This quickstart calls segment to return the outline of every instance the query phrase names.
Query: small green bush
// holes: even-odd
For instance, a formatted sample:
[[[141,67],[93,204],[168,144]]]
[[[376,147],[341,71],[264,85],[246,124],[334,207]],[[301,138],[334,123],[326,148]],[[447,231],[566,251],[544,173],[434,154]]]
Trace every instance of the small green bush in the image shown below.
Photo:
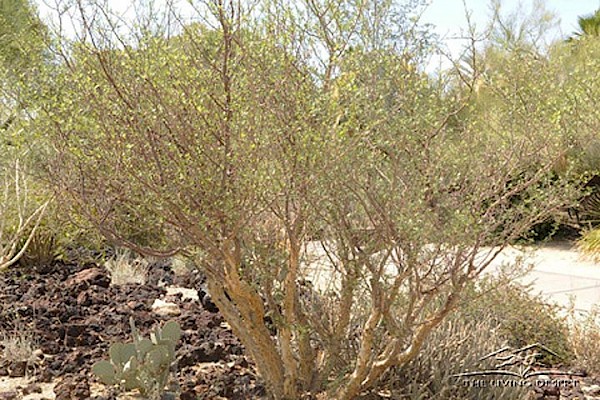
[[[49,231],[42,229],[38,229],[33,235],[31,240],[19,262],[19,264],[27,268],[48,265],[54,261],[58,253],[58,247],[56,237]]]
[[[568,363],[572,358],[572,349],[569,342],[569,328],[566,316],[560,316],[559,307],[547,303],[542,296],[533,294],[529,288],[513,282],[501,284],[496,280],[488,278],[482,280],[477,287],[471,288],[470,298],[476,299],[464,304],[464,316],[474,321],[486,319],[497,325],[497,334],[506,340],[511,347],[518,348],[537,343],[541,344],[556,353],[558,355],[545,354],[540,361],[547,365],[555,365]]]

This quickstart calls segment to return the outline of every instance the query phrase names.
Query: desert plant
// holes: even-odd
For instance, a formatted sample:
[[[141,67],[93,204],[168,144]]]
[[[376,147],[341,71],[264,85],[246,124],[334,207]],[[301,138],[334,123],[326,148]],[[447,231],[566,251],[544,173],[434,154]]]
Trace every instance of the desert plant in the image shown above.
[[[133,257],[130,250],[121,248],[117,248],[114,255],[112,257],[105,261],[104,266],[109,271],[111,279],[111,284],[115,285],[134,284],[145,284],[146,282],[149,269],[149,263],[147,260],[140,256]]]
[[[540,343],[556,354],[546,353],[539,361],[548,365],[568,364],[572,359],[572,349],[569,339],[569,325],[566,317],[559,306],[548,303],[540,294],[536,294],[531,291],[531,287],[521,285],[517,283],[507,283],[488,277],[473,288],[472,301],[462,307],[462,314],[473,320],[489,320],[496,325],[496,333],[514,348]]]
[[[206,274],[209,294],[253,359],[273,399],[299,399],[308,392],[346,400],[376,386],[383,373],[414,360],[430,334],[455,310],[467,286],[486,269],[502,249],[560,208],[575,194],[566,181],[552,174],[552,168],[564,152],[556,138],[568,128],[549,122],[542,93],[560,90],[542,59],[520,54],[509,59],[515,75],[535,74],[536,87],[523,91],[511,81],[488,91],[494,108],[486,114],[455,120],[472,107],[473,89],[482,72],[475,56],[468,72],[458,71],[454,81],[434,80],[419,70],[429,37],[410,21],[413,4],[372,0],[326,2],[306,0],[297,8],[284,1],[260,1],[251,7],[244,1],[210,0],[197,9],[204,23],[183,24],[177,29],[156,27],[156,20],[133,24],[144,29],[124,35],[108,10],[90,15],[95,9],[78,3],[81,41],[73,44],[66,37],[58,50],[64,59],[48,77],[49,92],[57,96],[42,99],[34,125],[57,150],[46,167],[64,204],[78,210],[111,240],[144,254],[170,256],[183,249],[199,249],[204,256],[197,262]],[[302,300],[303,283],[315,257],[327,280],[332,282],[327,304]],[[165,233],[166,246],[134,242],[139,223]],[[322,295],[323,281],[314,281],[315,292]],[[176,10],[170,9],[164,20],[175,21]]]
[[[175,321],[169,321],[161,327],[157,327],[150,335],[150,339],[142,338],[136,328],[132,317],[130,323],[134,343],[115,343],[109,347],[110,361],[103,360],[93,364],[92,371],[105,385],[116,385],[125,390],[138,390],[144,398],[155,400],[160,399],[164,392],[169,378],[170,370],[175,360],[175,349],[181,336],[180,326]]]
[[[9,362],[9,363],[28,362],[34,359],[35,344],[33,334],[26,331],[16,331],[12,333],[3,333],[0,338],[0,345],[3,349],[0,358]]]
[[[37,344],[33,331],[29,328],[17,317],[9,323],[10,327],[5,325],[5,328],[0,330],[0,363],[12,370],[19,370],[21,374],[26,374],[30,368],[35,369],[39,361],[36,354]]]
[[[36,231],[21,258],[19,264],[25,267],[34,267],[48,265],[52,263],[59,254],[59,248],[56,242],[56,237],[50,232],[39,227]]]
[[[578,250],[585,256],[595,261],[600,261],[600,228],[595,228],[593,229],[589,229],[583,232],[582,237],[578,240],[577,245]]]
[[[428,337],[420,354],[411,362],[400,368],[392,369],[383,380],[383,385],[410,399],[507,399],[524,398],[526,388],[518,384],[510,387],[495,387],[489,384],[485,388],[464,384],[470,382],[454,375],[469,372],[495,369],[493,358],[483,359],[487,355],[508,347],[515,349],[530,345],[541,344],[551,352],[540,352],[535,362],[548,365],[570,364],[576,342],[579,347],[574,354],[581,354],[581,365],[591,366],[597,359],[594,343],[595,336],[589,337],[584,336],[594,322],[594,318],[585,320],[574,329],[556,307],[547,304],[540,296],[532,295],[527,288],[510,283],[505,278],[487,277],[468,289],[471,293],[465,296],[466,301],[462,302],[455,313]]]
[[[573,362],[576,366],[584,369],[591,374],[595,374],[600,372],[600,348],[597,343],[600,343],[600,310],[596,305],[590,312],[580,315],[572,308],[570,311],[570,332],[569,339],[575,356]]]
[[[494,365],[488,360],[481,360],[484,356],[505,347],[505,340],[498,330],[498,323],[490,319],[475,320],[472,315],[465,314],[458,310],[456,314],[443,323],[426,341],[420,354],[408,364],[400,368],[394,369],[384,376],[382,384],[407,399],[455,400],[464,399],[485,399],[508,400],[524,398],[524,387],[500,387],[489,385],[485,388],[467,385],[468,380],[454,376],[460,373],[490,369]]]
[[[28,179],[24,173],[18,159],[12,168],[1,168],[0,173],[3,183],[2,193],[0,199],[0,272],[17,262],[24,253],[33,239],[50,201],[46,201],[37,205],[31,197],[28,188]]]

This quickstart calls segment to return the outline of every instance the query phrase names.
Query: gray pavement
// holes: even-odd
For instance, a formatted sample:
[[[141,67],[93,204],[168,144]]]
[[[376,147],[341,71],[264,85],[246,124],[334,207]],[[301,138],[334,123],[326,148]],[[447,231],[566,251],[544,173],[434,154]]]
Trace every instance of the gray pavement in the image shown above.
[[[515,248],[510,248],[504,251],[494,263],[498,265],[502,262],[513,260],[519,255],[524,255],[525,261],[534,267],[525,277],[518,279],[525,284],[531,284],[533,292],[540,293],[550,301],[567,308],[572,300],[575,310],[588,311],[595,305],[600,306],[600,263],[584,258],[572,243],[560,242],[521,249]]]
[[[584,258],[571,242],[554,242],[532,247],[510,247],[506,249],[496,258],[488,269],[488,273],[493,273],[499,269],[502,264],[511,264],[521,256],[526,264],[532,266],[530,272],[518,280],[522,283],[531,284],[533,293],[540,293],[549,301],[564,307],[569,307],[572,301],[575,309],[583,312],[588,311],[595,305],[600,306],[600,263]],[[307,245],[306,252],[310,255],[304,264],[304,272],[306,277],[311,280],[317,289],[323,292],[336,288],[339,284],[332,276],[331,261],[318,243],[312,242]],[[482,249],[483,255],[491,249]]]

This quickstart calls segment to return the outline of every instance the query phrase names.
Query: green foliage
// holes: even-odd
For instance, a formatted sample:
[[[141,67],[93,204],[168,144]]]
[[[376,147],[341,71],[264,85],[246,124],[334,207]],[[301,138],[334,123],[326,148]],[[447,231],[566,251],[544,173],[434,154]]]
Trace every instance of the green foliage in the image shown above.
[[[548,303],[539,295],[532,294],[530,289],[515,283],[503,283],[498,287],[499,282],[489,278],[482,281],[477,288],[473,288],[469,298],[476,298],[463,305],[463,312],[466,318],[474,320],[488,320],[497,326],[496,334],[507,341],[510,346],[517,348],[539,343],[556,353],[558,357],[551,354],[544,354],[541,362],[551,365],[564,364],[569,362],[572,358],[572,350],[569,340],[569,327],[565,316],[561,316],[559,307]]]
[[[43,218],[50,201],[37,199],[35,194],[31,194],[29,186],[31,181],[18,159],[13,165],[0,165],[0,183],[2,187],[0,194],[0,272],[17,262],[23,255],[36,233]]]
[[[393,20],[394,2],[340,0],[330,3],[312,2],[301,12],[284,2],[260,2],[261,18],[233,0],[210,10],[216,26],[182,25],[173,37],[136,32],[119,36],[107,13],[95,13],[94,24],[83,27],[86,39],[62,49],[65,62],[42,78],[48,95],[40,99],[32,129],[47,139],[52,152],[44,165],[63,201],[95,224],[104,235],[140,252],[170,255],[182,248],[199,249],[211,296],[253,358],[273,398],[299,398],[308,391],[348,400],[375,383],[386,368],[410,361],[428,335],[448,315],[468,282],[476,278],[489,263],[477,256],[482,245],[503,246],[523,235],[577,194],[564,178],[572,169],[557,174],[551,170],[565,153],[570,133],[580,141],[579,131],[563,121],[578,118],[562,110],[564,92],[547,60],[525,52],[488,51],[488,70],[473,61],[471,71],[458,71],[453,81],[436,80],[421,71],[421,55],[407,31],[389,33],[386,23]],[[300,305],[297,282],[304,278],[310,248],[322,250],[336,291],[326,313]],[[388,306],[408,290],[410,306],[391,310]],[[268,314],[276,327],[276,339],[263,322]],[[363,17],[368,10],[381,23],[372,27]],[[349,357],[340,354],[347,342],[357,344]],[[138,367],[129,347],[114,350],[125,354]],[[143,240],[147,233],[157,232],[159,240]],[[111,371],[105,362],[98,371]]]
[[[600,260],[600,228],[596,228],[585,231],[580,239],[578,240],[577,245],[578,249],[586,256],[596,261]]]
[[[600,37],[600,9],[589,15],[583,16],[579,16],[577,21],[579,29],[570,40],[587,36],[594,37]]]
[[[482,71],[473,86],[474,94],[472,106],[461,115],[478,126],[490,128],[484,134],[501,139],[505,147],[505,141],[539,140],[542,132],[553,132],[548,138],[553,149],[561,150],[562,155],[555,160],[554,171],[564,177],[571,173],[577,183],[577,175],[598,171],[600,138],[597,134],[600,124],[599,113],[594,100],[600,92],[600,85],[595,77],[600,69],[599,57],[600,42],[592,37],[584,36],[575,42],[557,42],[548,47],[536,46],[533,40],[521,45],[507,46],[501,41],[486,42],[483,49],[465,60],[464,68],[471,70],[475,68]],[[502,29],[511,29],[507,26],[501,25]]]
[[[597,133],[600,128],[600,112],[594,104],[595,100],[600,92],[600,83],[594,77],[600,69],[600,41],[591,37],[583,37],[575,43],[558,43],[552,51],[548,70],[552,73],[544,79],[554,79],[561,88],[548,93],[547,97],[548,105],[552,105],[554,110],[548,117],[558,127],[563,131],[562,140],[567,151],[566,155],[568,160],[576,171],[583,176],[589,176],[600,172],[600,137]]]
[[[110,361],[103,360],[93,364],[92,371],[105,385],[118,385],[125,390],[138,389],[144,398],[155,399],[160,399],[168,382],[170,369],[175,359],[175,348],[181,336],[181,329],[175,321],[169,321],[162,328],[158,327],[150,334],[150,339],[143,338],[139,335],[132,318],[130,322],[133,338],[133,343],[114,343],[109,349]]]
[[[81,216],[55,202],[50,203],[43,219],[34,234],[22,257],[19,261],[19,265],[28,268],[32,268],[49,265],[56,261],[86,263],[103,263],[106,249],[111,247],[99,233],[82,220]],[[35,182],[36,193],[47,196],[48,189],[39,182]]]
[[[35,8],[29,0],[0,0],[0,64],[5,68],[12,71],[17,74],[31,68],[40,62],[43,51],[43,39],[46,32],[46,28],[37,17]]]
[[[51,233],[46,230],[38,228],[34,234],[31,240],[19,262],[20,265],[27,268],[50,265],[59,256],[58,251],[59,252],[55,237]]]
[[[37,16],[33,3],[28,0],[0,0],[0,7],[0,152],[5,151],[4,145],[20,146],[15,150],[19,152],[32,147],[31,132],[24,132],[21,125],[18,129],[9,129],[25,118],[26,110],[41,93],[37,78],[48,59],[46,49],[47,28]]]
[[[0,253],[7,252],[6,248],[16,244],[16,248],[24,250],[19,260],[22,265],[37,265],[50,262],[54,259],[56,244],[54,236],[41,227],[48,225],[49,209],[53,207],[49,200],[52,196],[46,183],[39,180],[41,164],[36,159],[39,145],[32,130],[26,128],[32,117],[26,113],[33,109],[34,98],[40,92],[36,77],[47,61],[45,43],[47,29],[37,16],[34,4],[27,0],[0,0],[0,180],[6,183],[3,201],[9,204],[0,205],[0,247]],[[29,220],[27,214],[36,213],[36,209],[44,212],[44,219]],[[21,172],[16,176],[11,169],[18,162]],[[29,221],[24,226],[17,221]],[[5,179],[13,180],[9,185]]]

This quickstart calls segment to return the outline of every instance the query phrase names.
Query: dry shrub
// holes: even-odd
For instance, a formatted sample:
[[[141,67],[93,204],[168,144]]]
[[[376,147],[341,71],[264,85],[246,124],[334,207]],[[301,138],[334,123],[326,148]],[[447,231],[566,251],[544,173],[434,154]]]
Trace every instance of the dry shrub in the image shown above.
[[[491,105],[481,104],[485,113],[457,124],[456,118],[471,109],[479,63],[450,90],[419,71],[418,59],[381,43],[395,43],[405,32],[381,35],[365,19],[367,7],[382,17],[377,26],[401,27],[413,12],[411,6],[379,1],[322,4],[314,0],[299,8],[282,1],[260,2],[247,9],[244,1],[217,1],[208,11],[216,26],[194,24],[167,31],[181,33],[168,37],[106,29],[121,25],[99,4],[79,8],[78,30],[91,41],[71,47],[66,39],[62,58],[72,66],[43,76],[45,91],[58,94],[43,104],[46,111],[32,122],[57,152],[48,160],[47,171],[63,203],[79,211],[111,241],[146,255],[166,257],[194,247],[207,253],[199,265],[206,276],[207,291],[254,362],[269,394],[276,399],[299,399],[310,393],[338,400],[350,400],[375,386],[387,370],[408,364],[417,356],[422,346],[457,306],[463,290],[492,263],[496,253],[479,254],[482,246],[502,247],[525,235],[575,196],[568,179],[555,179],[551,169],[562,153],[556,130],[547,128],[548,112],[528,105],[546,104],[532,94],[551,89],[556,76],[538,59],[507,57],[508,75],[528,89],[531,81],[547,83],[530,91],[532,98],[517,97],[512,84],[486,91]],[[319,249],[323,266],[336,284],[329,314],[321,307],[303,304],[303,288],[297,286],[308,266],[305,248]],[[388,307],[405,294],[411,306],[393,310]],[[165,232],[167,241],[145,240],[146,233]],[[277,13],[258,18],[252,10],[278,8]],[[322,55],[325,69],[310,67]],[[323,47],[323,55],[300,50]],[[291,35],[287,26],[307,28]],[[333,34],[328,26],[342,29]]]
[[[537,343],[541,344],[556,353],[558,357],[546,353],[540,361],[547,365],[555,365],[567,363],[572,359],[572,351],[569,341],[569,328],[567,318],[560,315],[558,306],[547,303],[542,296],[532,293],[529,287],[520,285],[514,282],[508,283],[502,283],[490,277],[481,281],[478,288],[471,289],[476,299],[465,306],[464,312],[466,317],[472,320],[490,319],[497,327],[497,334],[505,338],[510,346],[518,348]]]
[[[539,296],[533,295],[527,287],[505,282],[497,278],[485,278],[466,291],[463,302],[456,312],[436,330],[431,333],[418,357],[404,367],[394,369],[381,380],[379,388],[389,389],[400,398],[445,400],[464,399],[511,399],[523,398],[526,389],[522,387],[475,387],[464,384],[466,378],[457,378],[452,375],[494,367],[491,360],[480,360],[484,356],[507,346],[517,349],[532,344],[539,343],[560,355],[543,354],[538,363],[554,365],[570,361],[573,348],[581,366],[591,371],[600,364],[600,353],[597,344],[600,339],[600,311],[574,327],[569,342],[569,328],[566,318],[559,316],[557,307],[549,305]]]
[[[13,327],[0,330],[0,360],[2,364],[12,366],[23,364],[27,367],[34,366],[37,360],[35,353],[37,345],[33,332],[25,326],[21,320],[15,319],[9,324]]]
[[[503,347],[506,343],[499,333],[499,325],[490,319],[477,320],[459,311],[435,331],[431,335],[417,358],[404,367],[394,370],[381,383],[388,386],[395,394],[407,399],[429,399],[433,400],[470,399],[511,400],[523,397],[524,387],[485,387],[481,388],[466,385],[463,378],[453,377],[454,374],[485,369],[491,366],[490,362],[479,360],[484,356]]]
[[[575,357],[574,364],[578,367],[585,369],[589,373],[597,374],[600,373],[600,340],[600,308],[594,307],[591,311],[582,317],[577,317],[574,310],[571,310],[571,324],[570,341]]]

